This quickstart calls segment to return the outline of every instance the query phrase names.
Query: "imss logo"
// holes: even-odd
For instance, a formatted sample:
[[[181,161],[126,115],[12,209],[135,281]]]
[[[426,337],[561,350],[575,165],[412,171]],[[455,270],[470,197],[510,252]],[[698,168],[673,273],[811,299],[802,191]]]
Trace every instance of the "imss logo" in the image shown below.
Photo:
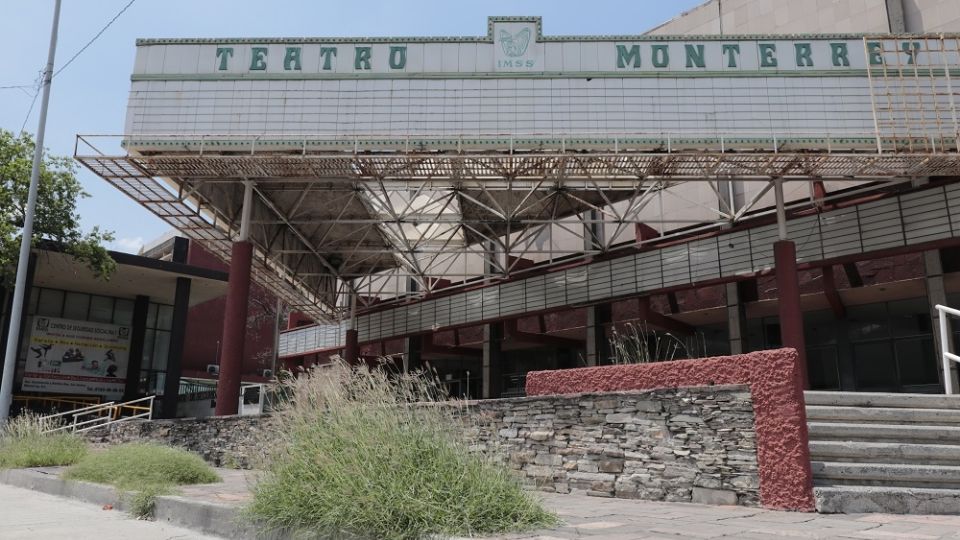
[[[532,58],[523,58],[527,54],[533,33],[531,27],[525,27],[516,32],[512,32],[505,29],[500,29],[497,35],[501,50],[504,56],[497,60],[497,68],[521,68],[525,69],[532,68],[536,65],[536,60]]]

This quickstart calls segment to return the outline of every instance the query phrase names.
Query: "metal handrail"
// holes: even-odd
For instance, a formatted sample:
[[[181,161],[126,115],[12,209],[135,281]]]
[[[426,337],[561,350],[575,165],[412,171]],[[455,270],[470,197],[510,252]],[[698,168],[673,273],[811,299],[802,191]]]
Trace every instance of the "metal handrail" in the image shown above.
[[[140,418],[152,419],[153,406],[156,395],[151,395],[122,403],[110,402],[98,405],[42,417],[42,421],[50,421],[56,418],[71,416],[73,421],[45,431],[46,434],[60,431],[83,432],[99,427]],[[141,411],[129,416],[122,416],[124,408],[134,411]],[[97,415],[93,418],[81,420],[81,417],[86,417],[91,415]],[[148,405],[136,405],[146,401]]]
[[[960,357],[952,352],[952,345],[949,316],[960,318],[960,310],[937,304],[935,308],[939,313],[939,323],[942,365],[944,380],[945,393],[950,395],[957,394],[957,389],[951,373],[951,362],[955,362],[960,363]]]

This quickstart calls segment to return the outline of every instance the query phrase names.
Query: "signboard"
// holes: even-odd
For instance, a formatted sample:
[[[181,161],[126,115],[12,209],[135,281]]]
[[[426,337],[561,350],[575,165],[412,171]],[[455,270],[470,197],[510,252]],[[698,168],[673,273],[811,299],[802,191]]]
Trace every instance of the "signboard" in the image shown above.
[[[539,17],[490,17],[487,36],[436,38],[367,38],[185,39],[138,39],[138,53],[133,78],[166,75],[188,79],[202,76],[281,79],[387,76],[392,78],[465,75],[547,74],[553,76],[603,75],[630,76],[661,76],[665,73],[684,74],[843,72],[885,67],[907,69],[917,66],[956,67],[960,59],[955,35],[943,41],[916,36],[885,42],[855,34],[767,36],[543,36]]]
[[[32,319],[22,390],[35,392],[100,395],[108,399],[118,399],[124,393],[131,327],[37,316]]]

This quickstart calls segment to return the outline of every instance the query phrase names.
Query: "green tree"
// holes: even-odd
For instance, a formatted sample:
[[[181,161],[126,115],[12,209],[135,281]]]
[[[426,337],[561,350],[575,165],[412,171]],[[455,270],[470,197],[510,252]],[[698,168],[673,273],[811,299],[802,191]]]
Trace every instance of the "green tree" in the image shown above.
[[[63,251],[86,264],[97,277],[108,279],[117,266],[102,244],[113,241],[113,233],[94,227],[88,234],[81,231],[77,203],[80,198],[88,197],[75,175],[76,166],[71,158],[50,155],[45,153],[41,171],[32,242],[35,247],[41,241],[54,241]],[[0,129],[0,283],[10,285],[15,277],[29,188],[35,142],[29,134],[24,133],[17,137],[11,132]]]

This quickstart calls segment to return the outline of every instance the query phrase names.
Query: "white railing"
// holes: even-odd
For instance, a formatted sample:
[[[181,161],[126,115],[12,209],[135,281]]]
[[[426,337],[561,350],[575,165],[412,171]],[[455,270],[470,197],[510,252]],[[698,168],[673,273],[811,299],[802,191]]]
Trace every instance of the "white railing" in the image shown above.
[[[940,342],[945,393],[948,394],[957,394],[957,389],[952,376],[952,363],[956,362],[960,364],[960,357],[952,352],[952,340],[949,317],[960,317],[960,310],[955,309],[940,305],[934,306],[939,313]]]
[[[46,416],[40,419],[56,427],[46,430],[46,434],[61,431],[84,432],[95,428],[140,418],[152,419],[153,407],[155,395],[145,397],[121,403],[109,402]]]

